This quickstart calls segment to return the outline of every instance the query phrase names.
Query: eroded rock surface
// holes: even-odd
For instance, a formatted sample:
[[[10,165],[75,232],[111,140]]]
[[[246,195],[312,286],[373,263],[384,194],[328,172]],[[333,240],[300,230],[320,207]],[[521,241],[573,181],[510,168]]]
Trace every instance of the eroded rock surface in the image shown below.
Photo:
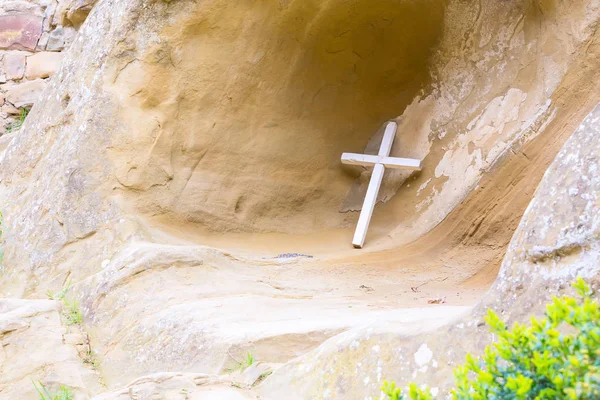
[[[32,381],[42,381],[51,392],[62,385],[72,388],[77,395],[76,399],[84,399],[101,389],[96,372],[85,366],[76,348],[68,339],[69,331],[60,321],[60,305],[59,301],[43,300],[0,299],[0,377],[0,399],[39,399]]]
[[[480,311],[460,321],[493,280],[514,229],[549,163],[597,98],[600,83],[596,26],[600,12],[596,0],[557,2],[483,0],[477,4],[460,1],[302,1],[268,2],[103,0],[95,6],[55,75],[47,82],[48,70],[20,65],[23,50],[11,50],[10,74],[24,84],[6,83],[1,99],[13,115],[25,94],[35,106],[21,131],[2,141],[0,200],[5,220],[4,259],[0,296],[39,299],[70,286],[69,297],[81,301],[84,330],[89,334],[105,389],[85,384],[80,393],[105,399],[157,397],[189,398],[253,398],[257,392],[264,398],[365,398],[376,395],[382,379],[430,381],[441,391],[448,387],[449,367],[490,339],[480,326]],[[497,284],[481,307],[500,301],[512,310],[536,310],[546,298],[532,295],[548,277],[548,285],[563,285],[577,269],[545,268],[556,260],[595,254],[593,217],[577,222],[574,215],[598,212],[585,196],[598,199],[590,165],[582,182],[570,175],[548,196],[566,192],[560,211],[536,198],[515,238]],[[340,166],[341,152],[377,148],[379,127],[390,118],[401,124],[392,155],[425,158],[421,175],[388,173],[366,252],[353,252],[349,243],[357,213],[341,211],[356,209],[367,175]],[[226,374],[249,350],[265,363],[285,364],[256,389]],[[78,25],[93,2],[76,1],[71,12],[56,8],[45,51],[59,45],[61,32]],[[581,129],[559,157],[567,168],[593,163],[592,150],[597,143]],[[533,278],[524,289],[520,276]],[[440,326],[457,319],[449,330]],[[45,90],[39,100],[33,89]]]

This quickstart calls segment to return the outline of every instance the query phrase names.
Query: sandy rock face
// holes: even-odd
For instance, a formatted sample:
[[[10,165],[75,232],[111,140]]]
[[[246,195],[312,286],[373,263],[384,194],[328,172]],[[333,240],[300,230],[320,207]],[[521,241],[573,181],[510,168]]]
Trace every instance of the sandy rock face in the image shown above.
[[[219,2],[205,2],[192,9],[185,2],[159,3],[136,11],[137,4],[103,5],[72,52],[43,107],[56,113],[31,122],[44,137],[20,139],[9,153],[6,170],[10,180],[19,163],[35,165],[42,146],[53,154],[40,160],[44,164],[70,159],[56,168],[64,172],[47,191],[60,200],[50,215],[41,211],[52,204],[41,199],[37,217],[23,215],[22,221],[37,221],[53,234],[44,239],[40,256],[26,262],[50,265],[63,245],[79,241],[123,213],[135,214],[165,229],[175,226],[180,230],[317,233],[325,229],[350,230],[357,214],[338,211],[358,208],[365,182],[352,188],[358,173],[339,166],[340,152],[359,151],[378,141],[375,133],[385,120],[403,115],[393,155],[425,157],[425,171],[406,182],[406,176],[389,173],[381,195],[389,199],[401,185],[402,191],[380,209],[373,219],[372,244],[391,247],[419,238],[442,220],[478,185],[481,177],[534,138],[559,114],[550,98],[571,69],[582,44],[588,41],[598,8],[591,2],[578,1],[545,17],[535,4],[512,2],[483,4],[481,14],[457,1],[446,8],[433,1],[395,11],[400,19],[389,22],[379,16],[388,12],[385,0],[349,10],[332,1],[311,8],[294,3],[244,9],[245,19]],[[562,138],[547,136],[548,152],[557,151]],[[80,198],[94,217],[80,211]],[[347,15],[354,25],[344,33]],[[568,24],[568,18],[578,18],[581,24]],[[498,25],[499,19],[511,21],[510,25]],[[94,158],[82,152],[91,149]]]
[[[198,398],[253,397],[250,383],[232,389],[230,371],[249,351],[266,363],[285,364],[257,389],[264,398],[337,398],[375,397],[382,378],[434,380],[441,390],[447,387],[449,366],[488,339],[479,326],[481,312],[460,321],[493,279],[510,238],[545,169],[596,99],[600,78],[596,27],[600,13],[596,0],[552,2],[484,0],[477,5],[461,1],[270,1],[265,2],[104,0],[95,6],[52,79],[47,64],[33,66],[46,53],[26,54],[26,68],[17,62],[11,73],[24,78],[1,85],[5,113],[19,113],[15,106],[35,104],[22,130],[0,141],[0,197],[6,230],[0,290],[1,296],[36,299],[70,286],[69,296],[80,301],[84,328],[99,359],[98,369],[106,389],[86,385],[80,392],[104,399],[151,396],[185,398],[184,388]],[[368,174],[339,165],[341,152],[377,149],[381,136],[380,126],[391,118],[401,126],[391,155],[424,158],[422,174],[387,173],[365,253],[351,251],[350,239]],[[549,270],[521,263],[546,263],[555,256],[585,254],[587,232],[576,249],[567,243],[581,229],[567,207],[568,222],[556,217],[526,241],[520,228],[507,261],[522,249],[529,259],[505,262],[501,277],[485,304],[508,299],[517,290],[516,301],[535,304],[514,279],[530,268],[540,285]],[[66,8],[54,1],[43,50],[50,51],[66,43],[93,2],[78,1]],[[564,180],[573,194],[561,199],[586,214],[596,211],[583,196],[596,185],[588,166],[587,181]],[[561,157],[567,169],[579,159],[592,160],[590,153],[574,152],[579,141],[594,149],[594,138],[579,132]],[[529,208],[551,216],[557,211],[548,204]],[[77,339],[66,335],[65,344],[76,346]],[[457,319],[450,329],[440,327]]]
[[[535,194],[511,243],[495,284],[473,313],[446,326],[433,333],[409,336],[400,328],[386,327],[376,324],[368,328],[356,329],[334,337],[312,352],[283,366],[258,389],[264,399],[277,399],[283,396],[290,399],[365,398],[377,396],[382,379],[395,380],[402,385],[412,382],[427,383],[434,391],[443,395],[452,385],[452,369],[462,362],[466,353],[481,354],[484,346],[492,342],[494,336],[488,333],[483,320],[487,308],[491,308],[509,322],[528,322],[531,315],[541,315],[551,298],[569,291],[571,283],[580,275],[597,287],[600,282],[600,175],[596,173],[600,167],[600,106],[597,106],[586,118],[562,149],[549,169]]]

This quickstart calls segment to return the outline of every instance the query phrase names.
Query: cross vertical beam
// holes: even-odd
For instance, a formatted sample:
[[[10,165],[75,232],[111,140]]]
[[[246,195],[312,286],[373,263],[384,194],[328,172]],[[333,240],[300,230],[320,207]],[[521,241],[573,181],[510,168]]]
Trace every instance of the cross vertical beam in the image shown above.
[[[375,165],[367,191],[352,243],[355,248],[362,248],[364,244],[367,232],[372,216],[377,199],[378,194],[383,178],[385,170],[383,164],[377,163]],[[396,122],[389,122],[386,126],[378,156],[381,157],[388,157],[390,153],[397,127]]]
[[[367,230],[371,220],[381,183],[384,175],[385,167],[381,164],[376,164],[374,168],[365,198],[352,243],[355,248],[362,248],[366,238]]]

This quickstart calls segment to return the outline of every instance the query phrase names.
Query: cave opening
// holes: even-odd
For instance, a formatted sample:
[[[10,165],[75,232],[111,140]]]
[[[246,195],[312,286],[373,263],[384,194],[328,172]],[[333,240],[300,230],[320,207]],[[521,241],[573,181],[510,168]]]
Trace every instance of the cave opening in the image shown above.
[[[349,1],[318,1],[211,3],[210,7],[201,6],[182,23],[167,30],[168,44],[169,62],[157,64],[145,79],[144,86],[136,95],[142,107],[158,115],[157,134],[142,168],[135,168],[133,187],[142,180],[147,190],[135,202],[146,214],[159,215],[168,209],[168,218],[202,226],[214,232],[244,232],[304,234],[324,229],[350,229],[358,216],[353,213],[339,213],[341,204],[360,171],[341,167],[341,152],[361,152],[385,121],[399,116],[410,102],[429,85],[428,61],[443,30],[444,4],[438,0],[417,1],[373,0]]]

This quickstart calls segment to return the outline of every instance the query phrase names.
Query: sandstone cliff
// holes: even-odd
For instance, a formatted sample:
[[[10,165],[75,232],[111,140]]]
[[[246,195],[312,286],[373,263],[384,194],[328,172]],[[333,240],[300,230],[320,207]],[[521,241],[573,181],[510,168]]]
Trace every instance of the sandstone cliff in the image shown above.
[[[598,235],[598,145],[594,112],[574,135],[575,129],[598,101],[599,63],[596,31],[600,10],[596,0],[556,1],[513,0],[449,1],[281,1],[101,0],[93,9],[28,118],[0,157],[0,196],[5,225],[0,293],[1,339],[14,352],[0,360],[0,395],[21,393],[23,399],[36,398],[27,378],[72,387],[82,399],[175,398],[375,398],[382,378],[435,382],[440,391],[448,387],[449,367],[490,338],[478,327],[482,308],[502,304],[508,317],[518,319],[538,310],[545,298],[540,288],[560,289],[576,273],[595,278]],[[339,164],[342,151],[371,152],[378,148],[383,123],[392,118],[400,124],[392,155],[424,159],[422,173],[387,172],[364,252],[351,249],[350,242],[369,174]],[[60,300],[42,300],[49,291],[80,303],[83,324],[66,325],[59,319]],[[78,29],[93,3],[79,2],[62,19]],[[248,351],[264,363],[242,374],[227,374]],[[47,329],[50,347],[34,351],[40,329]],[[533,197],[499,273],[498,268],[523,213]],[[537,192],[533,194],[545,171],[571,135]],[[275,374],[253,388],[271,370]],[[496,279],[495,285],[471,311]]]

